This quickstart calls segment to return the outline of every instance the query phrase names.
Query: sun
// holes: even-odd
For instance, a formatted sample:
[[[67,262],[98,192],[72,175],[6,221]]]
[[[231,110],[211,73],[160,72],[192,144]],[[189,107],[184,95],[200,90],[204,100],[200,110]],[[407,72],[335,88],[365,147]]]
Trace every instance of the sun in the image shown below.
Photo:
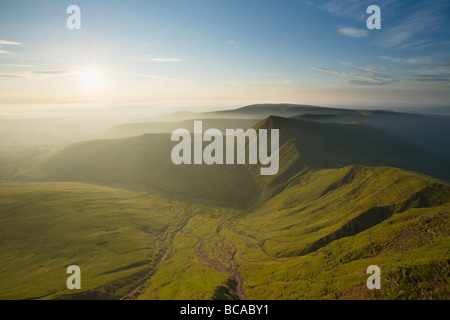
[[[97,87],[99,87],[102,83],[102,77],[101,73],[97,70],[93,69],[86,71],[83,72],[83,78],[84,82],[87,86],[92,88]]]

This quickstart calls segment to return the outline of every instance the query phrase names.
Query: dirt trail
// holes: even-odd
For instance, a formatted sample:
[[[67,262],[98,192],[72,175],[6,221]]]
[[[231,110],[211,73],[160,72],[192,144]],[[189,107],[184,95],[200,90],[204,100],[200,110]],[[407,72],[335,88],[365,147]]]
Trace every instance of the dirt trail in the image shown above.
[[[245,293],[243,285],[243,280],[240,274],[235,267],[231,268],[225,266],[218,261],[208,256],[203,249],[204,243],[202,239],[198,238],[200,244],[197,250],[197,255],[209,264],[213,266],[216,270],[228,273],[233,277],[236,283],[236,288],[232,288],[234,291],[232,295],[236,297],[239,300],[249,300]],[[234,253],[230,261],[233,266],[237,265],[234,259]]]
[[[231,292],[229,292],[231,297],[236,300],[249,300],[244,289],[243,280],[237,269],[238,265],[235,259],[236,249],[232,246],[226,246],[226,248],[221,248],[223,255],[229,257],[225,265],[207,254],[204,249],[204,239],[192,233],[187,226],[191,218],[203,211],[196,211],[189,209],[183,208],[183,211],[177,212],[172,219],[164,233],[161,236],[159,242],[159,252],[146,270],[145,275],[138,280],[136,284],[128,294],[121,299],[136,299],[140,296],[145,293],[147,286],[147,282],[156,272],[160,263],[166,259],[169,259],[172,254],[174,237],[182,230],[186,236],[189,234],[197,239],[199,246],[195,249],[198,256],[216,270],[230,274],[234,280],[234,283],[228,285]],[[225,226],[229,227],[234,218],[232,217],[219,222],[215,234],[217,237]]]
[[[174,217],[173,222],[169,223],[167,228],[161,237],[159,241],[159,249],[158,253],[155,258],[150,265],[149,269],[147,269],[146,275],[139,280],[136,285],[130,293],[129,293],[120,299],[125,300],[136,300],[140,296],[145,293],[147,286],[147,281],[156,273],[158,264],[162,262],[166,258],[166,254],[170,254],[170,250],[172,246],[172,243],[175,237],[188,223],[191,218],[196,214],[191,210],[188,209],[183,213],[187,215],[184,218],[180,219],[176,216]]]

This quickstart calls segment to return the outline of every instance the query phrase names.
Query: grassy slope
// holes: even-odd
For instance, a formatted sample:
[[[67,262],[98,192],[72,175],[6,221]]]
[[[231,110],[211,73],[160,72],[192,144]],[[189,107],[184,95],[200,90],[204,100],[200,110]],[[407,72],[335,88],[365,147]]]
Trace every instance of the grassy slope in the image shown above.
[[[258,191],[244,165],[238,166],[216,165],[174,165],[171,160],[171,150],[178,142],[171,142],[169,134],[147,134],[137,137],[118,139],[89,141],[77,143],[30,161],[29,165],[22,170],[20,177],[30,178],[34,180],[49,181],[70,181],[139,187],[140,189],[156,191],[166,194],[205,199],[238,204],[246,203],[250,199],[258,196]]]
[[[450,187],[430,179],[396,169],[387,168],[348,167],[336,170],[323,170],[304,174],[283,192],[252,212],[237,211],[225,213],[211,209],[207,214],[193,215],[175,237],[173,254],[166,256],[158,272],[149,280],[146,293],[140,298],[178,299],[183,298],[228,298],[237,296],[239,278],[243,281],[243,290],[246,297],[253,299],[281,299],[390,298],[412,299],[449,298],[450,288],[448,274],[450,258],[448,248],[450,243],[448,221],[450,209]],[[365,269],[372,264],[378,264],[382,270],[382,291],[372,292],[365,287],[366,278]],[[192,284],[192,279],[203,282],[208,289],[203,290]],[[222,273],[210,278],[205,271],[207,267]],[[391,208],[387,213],[377,208]],[[212,291],[211,287],[215,282],[216,290]]]
[[[449,298],[450,286],[448,274],[450,258],[448,248],[450,244],[448,219],[450,211],[450,187],[432,180],[391,168],[348,167],[340,170],[323,170],[305,176],[268,202],[256,213],[246,216],[238,230],[255,238],[255,244],[262,248],[269,258],[263,259],[254,255],[252,263],[242,264],[241,273],[245,279],[254,279],[247,282],[247,293],[254,298],[294,299],[301,298],[399,298],[403,299],[420,298]],[[379,265],[382,269],[384,290],[369,293],[365,286],[366,275],[364,270],[371,264]]]
[[[149,234],[136,232],[141,223],[137,217],[134,226],[122,231],[120,241],[124,248],[130,248],[127,239],[156,243],[140,273],[125,270],[130,274],[110,273],[91,278],[89,288],[111,283],[95,291],[99,295],[113,291],[111,298],[123,297],[131,292],[130,298],[168,299],[199,298],[357,298],[448,298],[449,186],[423,176],[391,168],[354,166],[337,169],[337,164],[385,165],[397,161],[419,166],[422,154],[408,145],[378,131],[362,126],[314,123],[271,116],[258,126],[266,128],[282,128],[280,174],[274,177],[260,177],[258,167],[252,167],[247,174],[237,166],[193,166],[173,168],[169,166],[170,138],[166,135],[147,135],[129,139],[94,141],[76,144],[35,161],[27,169],[27,173],[41,179],[67,180],[138,185],[173,194],[181,194],[191,201],[196,197],[225,201],[246,201],[258,187],[263,193],[262,201],[250,211],[227,209],[207,204],[179,203],[168,210],[168,201],[155,196],[143,204],[135,204],[132,196],[121,208],[140,207],[144,216],[148,216],[147,208],[167,215],[160,228]],[[53,223],[61,212],[60,207],[74,214],[74,208],[86,203],[86,198],[94,197],[89,215],[97,216],[107,200],[108,206],[117,206],[115,198],[107,195],[112,189],[84,185],[81,196],[67,192],[61,195],[58,191],[65,189],[59,184],[46,193],[29,198],[29,188],[50,188],[51,183],[19,185],[1,192],[5,205],[1,206],[7,229],[23,233],[25,224],[18,224],[8,212],[24,212],[33,218],[28,228],[35,228],[39,222],[34,215],[52,208],[46,221]],[[11,249],[1,253],[11,262],[1,271],[10,278],[12,265],[38,263],[46,266],[43,271],[30,278],[36,281],[49,270],[55,274],[73,261],[65,262],[71,251],[42,256],[33,260],[33,254],[41,245],[25,247],[12,237],[1,241]],[[384,291],[376,293],[366,291],[364,270],[372,263],[382,267]],[[87,230],[73,241],[84,251],[83,260],[96,248],[93,242],[101,232],[89,224]],[[11,281],[5,288],[20,288],[17,297],[24,296],[28,289]],[[49,299],[62,293],[65,283],[58,278],[58,291],[50,291]],[[73,219],[72,225],[82,229],[88,219]],[[117,218],[117,226],[129,226],[129,221]],[[119,250],[114,265],[124,263]],[[37,233],[35,239],[49,240],[41,233]],[[142,194],[129,191],[116,191],[122,194]],[[131,286],[145,280],[145,286]],[[136,262],[145,260],[136,253]],[[104,215],[105,227],[111,223]],[[65,236],[74,235],[72,231],[66,231]],[[66,227],[62,222],[55,230]],[[60,263],[64,266],[53,267],[55,262]],[[104,194],[98,193],[95,188],[103,190]],[[48,196],[49,202],[40,202]],[[19,257],[15,252],[25,253]],[[109,265],[109,270],[118,269]]]
[[[278,192],[299,172],[306,169],[338,168],[348,165],[393,166],[415,171],[450,180],[450,168],[439,159],[418,147],[366,126],[345,124],[321,123],[276,117],[268,117],[257,125],[256,129],[280,128],[280,169],[276,176],[261,176],[258,165],[245,166],[215,165],[174,165],[171,160],[170,153],[176,142],[170,142],[170,134],[147,134],[143,136],[111,140],[101,140],[81,142],[31,160],[20,172],[19,178],[41,181],[72,181],[137,187],[166,194],[182,196],[244,206],[259,200],[265,200]]]
[[[348,298],[449,298],[448,262],[450,186],[428,178],[393,168],[374,168],[353,166],[340,169],[328,169],[299,173],[286,189],[259,207],[246,211],[208,205],[181,203],[137,192],[73,183],[2,183],[1,188],[1,252],[2,298],[59,297],[70,292],[65,289],[65,266],[78,263],[82,268],[82,290],[92,289],[87,293],[62,298],[100,298],[181,299],[288,299],[311,298],[321,299]],[[363,271],[372,263],[382,268],[382,290],[376,293],[368,291],[365,286],[367,276]]]
[[[170,203],[157,196],[150,196],[143,193],[76,183],[0,183],[0,254],[2,263],[0,265],[0,299],[20,299],[38,297],[53,298],[62,294],[72,293],[66,288],[66,269],[68,265],[77,264],[81,269],[83,291],[95,288],[112,281],[121,279],[116,287],[110,285],[109,292],[102,297],[116,298],[128,291],[126,287],[135,285],[137,274],[145,269],[155,257],[157,250],[157,238],[168,224],[168,220],[171,215]]]

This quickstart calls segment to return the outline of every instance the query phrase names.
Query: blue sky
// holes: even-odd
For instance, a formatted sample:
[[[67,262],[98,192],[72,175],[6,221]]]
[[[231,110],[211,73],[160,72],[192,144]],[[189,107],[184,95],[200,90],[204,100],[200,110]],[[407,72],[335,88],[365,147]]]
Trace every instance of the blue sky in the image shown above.
[[[107,101],[158,101],[162,100],[280,102],[304,103],[328,105],[448,105],[450,94],[450,1],[433,1],[277,0],[189,0],[103,1],[99,0],[45,1],[0,1],[0,103],[53,103]],[[81,30],[68,30],[66,26],[66,7],[76,3],[81,9]],[[366,28],[367,7],[373,3],[381,8],[382,30],[370,30]]]

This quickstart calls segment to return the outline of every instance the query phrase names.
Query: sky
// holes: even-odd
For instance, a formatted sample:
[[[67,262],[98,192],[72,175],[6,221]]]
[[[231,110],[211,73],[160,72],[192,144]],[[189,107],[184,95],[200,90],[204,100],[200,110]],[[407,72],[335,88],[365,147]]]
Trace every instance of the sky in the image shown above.
[[[282,102],[331,106],[450,105],[450,1],[333,0],[149,0],[107,1],[103,0],[39,1],[24,0],[12,1],[0,0],[0,104],[184,101],[209,101]],[[66,11],[69,5],[78,5],[81,11],[81,30],[68,30],[66,20],[71,16]],[[370,5],[378,5],[381,10],[381,29],[367,29],[366,22],[370,15],[365,12]]]

